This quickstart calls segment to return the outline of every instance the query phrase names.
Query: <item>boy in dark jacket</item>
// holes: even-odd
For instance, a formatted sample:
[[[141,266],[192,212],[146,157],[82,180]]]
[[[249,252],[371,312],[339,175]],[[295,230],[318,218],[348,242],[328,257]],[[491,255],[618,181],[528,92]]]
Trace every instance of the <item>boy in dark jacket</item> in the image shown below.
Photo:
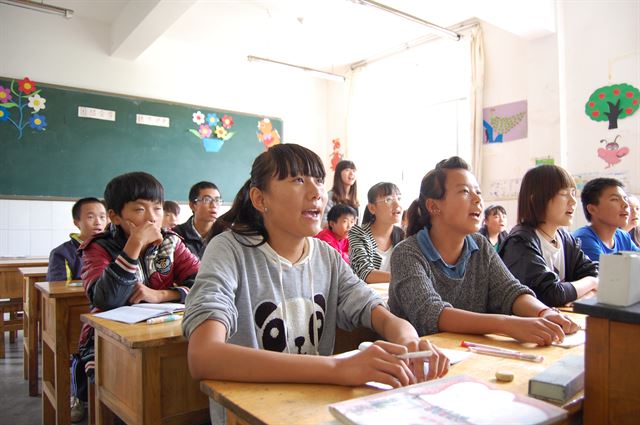
[[[105,199],[112,224],[108,230],[83,243],[79,249],[83,254],[83,266],[82,277],[85,290],[93,308],[92,312],[102,311],[140,302],[157,303],[172,301],[183,303],[199,269],[199,260],[186,247],[180,238],[171,231],[162,229],[164,191],[162,186],[152,175],[142,172],[134,172],[117,176],[109,182],[105,190]],[[94,350],[93,328],[86,324],[82,330],[79,343],[80,356],[88,378],[93,382]]]
[[[193,214],[186,222],[176,226],[173,228],[174,232],[182,237],[187,248],[195,255],[201,258],[204,251],[205,245],[204,240],[212,227],[218,216],[218,212],[222,202],[219,190],[215,184],[207,181],[202,181],[192,186],[189,192],[189,205]]]
[[[107,221],[106,210],[103,203],[94,197],[79,199],[72,207],[72,215],[74,224],[80,231],[80,233],[70,233],[70,240],[53,249],[50,254],[47,273],[47,281],[61,281],[76,280],[81,278],[81,270],[82,266],[81,257],[77,254],[77,250],[82,242],[99,233],[103,232]]]

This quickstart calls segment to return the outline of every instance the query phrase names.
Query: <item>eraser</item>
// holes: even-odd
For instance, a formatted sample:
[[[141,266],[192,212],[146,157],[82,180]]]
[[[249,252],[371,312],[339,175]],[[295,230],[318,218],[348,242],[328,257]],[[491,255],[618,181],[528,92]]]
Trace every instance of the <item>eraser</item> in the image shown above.
[[[500,370],[495,373],[496,380],[502,382],[509,382],[513,381],[514,377],[514,373],[510,371]]]

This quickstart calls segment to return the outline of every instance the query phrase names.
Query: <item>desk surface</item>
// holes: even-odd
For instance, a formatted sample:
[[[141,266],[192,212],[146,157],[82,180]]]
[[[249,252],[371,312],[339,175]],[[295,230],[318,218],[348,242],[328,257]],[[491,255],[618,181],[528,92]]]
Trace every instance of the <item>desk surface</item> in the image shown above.
[[[24,277],[42,276],[46,276],[48,270],[48,266],[31,266],[27,267],[19,267],[18,270]]]
[[[231,411],[241,419],[253,424],[305,423],[322,424],[335,424],[339,423],[330,413],[327,407],[331,403],[371,394],[380,391],[370,387],[347,387],[335,385],[242,383],[210,380],[201,382],[202,391]],[[440,333],[427,338],[442,348],[465,350],[460,347],[461,340],[484,343],[544,355],[544,361],[540,363],[475,354],[450,368],[449,375],[470,375],[516,393],[527,395],[529,379],[549,366],[554,362],[568,354],[584,354],[584,345],[568,349],[557,347],[536,347],[531,344],[522,344],[505,337]],[[496,370],[510,370],[516,375],[511,383],[498,383],[495,379]],[[580,393],[563,406],[571,412],[579,411],[582,406],[583,393]],[[574,320],[583,325],[584,318],[574,316]]]
[[[140,348],[156,346],[174,342],[184,342],[187,340],[183,337],[181,325],[181,320],[157,324],[149,325],[144,322],[133,324],[128,324],[87,315],[80,316],[83,323],[88,323],[96,329],[108,335],[115,340],[130,348]]]
[[[84,294],[84,288],[81,286],[75,286],[70,284],[78,283],[80,281],[72,281],[68,282],[64,281],[54,281],[50,282],[37,282],[35,285],[38,290],[50,298],[56,298],[75,297],[80,294]]]
[[[2,257],[0,260],[0,268],[8,268],[34,266],[48,265],[48,257]]]

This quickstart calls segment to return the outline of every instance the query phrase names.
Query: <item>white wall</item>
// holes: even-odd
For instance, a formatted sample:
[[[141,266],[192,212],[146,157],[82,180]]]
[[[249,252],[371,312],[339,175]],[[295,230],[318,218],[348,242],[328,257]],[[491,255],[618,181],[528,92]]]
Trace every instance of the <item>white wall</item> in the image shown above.
[[[528,101],[528,134],[526,138],[507,142],[483,145],[483,166],[481,184],[485,199],[485,204],[502,204],[507,211],[510,228],[517,222],[517,194],[519,187],[519,179],[527,170],[535,165],[535,158],[550,156],[559,163],[560,141],[557,48],[556,36],[552,35],[530,41],[511,34],[483,21],[485,53],[485,79],[484,106],[489,107],[522,100]],[[498,182],[510,189],[508,194],[496,197],[492,192]]]
[[[30,77],[33,81],[200,105],[213,108],[280,117],[284,122],[283,141],[302,144],[319,153],[328,165],[327,146],[331,143],[327,131],[327,83],[323,80],[248,63],[244,58],[234,57],[219,58],[215,55],[205,55],[193,46],[176,46],[172,39],[161,38],[135,62],[108,56],[109,28],[102,23],[76,18],[70,20],[0,4],[0,58],[0,76],[12,78]],[[71,202],[1,200],[0,205],[0,256],[31,255],[47,255],[51,249],[67,239],[67,234],[74,229],[70,215]],[[166,54],[177,47],[181,53],[177,56]],[[225,199],[231,200],[235,194],[225,194]]]

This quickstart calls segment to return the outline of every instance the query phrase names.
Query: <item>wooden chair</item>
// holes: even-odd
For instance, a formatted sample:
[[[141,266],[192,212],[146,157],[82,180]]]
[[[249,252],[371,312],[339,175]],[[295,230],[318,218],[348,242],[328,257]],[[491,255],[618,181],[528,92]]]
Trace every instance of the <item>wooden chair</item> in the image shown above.
[[[5,358],[4,333],[9,331],[10,343],[14,343],[16,340],[18,331],[23,329],[23,319],[22,314],[23,304],[22,299],[4,299],[0,301],[0,358]],[[5,313],[9,313],[9,320],[4,320]]]

